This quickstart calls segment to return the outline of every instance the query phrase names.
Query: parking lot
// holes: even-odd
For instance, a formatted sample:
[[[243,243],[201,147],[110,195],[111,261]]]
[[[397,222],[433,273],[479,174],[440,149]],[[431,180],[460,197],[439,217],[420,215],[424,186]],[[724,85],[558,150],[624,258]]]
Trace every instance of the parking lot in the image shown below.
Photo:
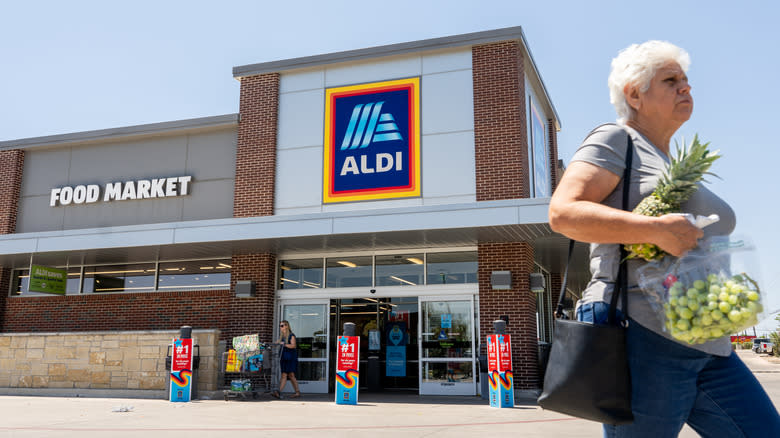
[[[479,436],[486,434],[509,434],[526,437],[601,437],[601,428],[598,424],[542,410],[531,400],[519,400],[513,409],[495,409],[488,406],[487,401],[477,397],[432,397],[394,394],[361,394],[358,406],[335,405],[331,395],[305,395],[300,399],[275,400],[266,395],[255,401],[197,400],[191,403],[171,403],[164,400],[137,399],[0,396],[0,437],[189,437],[209,437],[248,433],[254,436],[302,436],[331,437],[355,436],[456,437]],[[756,354],[749,350],[740,350],[739,354],[768,392],[776,406],[780,405],[780,359]],[[686,426],[680,437],[694,437],[699,436]]]

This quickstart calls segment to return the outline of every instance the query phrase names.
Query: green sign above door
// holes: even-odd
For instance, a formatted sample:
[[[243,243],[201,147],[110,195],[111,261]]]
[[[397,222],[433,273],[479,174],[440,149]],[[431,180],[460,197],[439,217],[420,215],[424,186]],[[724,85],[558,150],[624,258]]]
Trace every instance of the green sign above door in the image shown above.
[[[29,284],[29,291],[34,292],[38,292],[62,295],[66,294],[67,270],[35,265],[31,265],[31,272]]]

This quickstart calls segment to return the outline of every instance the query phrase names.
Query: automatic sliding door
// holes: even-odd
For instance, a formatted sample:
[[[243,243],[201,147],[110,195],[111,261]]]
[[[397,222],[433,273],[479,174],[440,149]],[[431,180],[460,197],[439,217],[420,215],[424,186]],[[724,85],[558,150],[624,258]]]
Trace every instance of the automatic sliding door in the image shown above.
[[[288,302],[283,302],[281,311],[282,319],[288,321],[293,332],[296,336],[299,358],[298,369],[296,377],[301,387],[301,391],[305,393],[328,393],[328,339],[329,329],[328,306],[327,301],[321,303],[317,302],[296,303]],[[293,391],[292,385],[288,384],[284,391]],[[278,328],[276,332],[278,337]]]
[[[465,299],[443,299],[425,298],[420,301],[421,322],[420,327],[420,393],[440,395],[476,395],[476,381],[474,377],[475,363],[474,308],[473,298]]]

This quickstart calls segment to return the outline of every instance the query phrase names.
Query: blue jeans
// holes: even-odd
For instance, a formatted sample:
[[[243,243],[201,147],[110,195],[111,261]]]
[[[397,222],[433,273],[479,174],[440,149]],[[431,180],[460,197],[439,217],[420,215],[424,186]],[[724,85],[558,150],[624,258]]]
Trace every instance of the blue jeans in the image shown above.
[[[632,382],[632,410],[635,418],[633,424],[618,426],[604,425],[604,437],[650,437],[654,438],[677,437],[685,422],[703,437],[761,437],[780,436],[780,416],[769,398],[757,380],[735,353],[727,357],[715,356],[689,348],[668,339],[643,327],[631,320],[627,330],[627,349]],[[606,320],[607,305],[583,306],[577,319],[587,321],[594,313],[596,320]]]

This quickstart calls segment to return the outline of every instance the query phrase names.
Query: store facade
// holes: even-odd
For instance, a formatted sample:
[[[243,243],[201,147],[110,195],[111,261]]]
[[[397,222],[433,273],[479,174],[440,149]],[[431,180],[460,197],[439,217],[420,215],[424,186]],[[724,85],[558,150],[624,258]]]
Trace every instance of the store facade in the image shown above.
[[[304,393],[333,391],[335,342],[345,322],[355,323],[361,339],[361,385],[367,389],[470,396],[478,393],[480,340],[491,332],[494,319],[506,319],[512,339],[516,390],[539,389],[538,342],[551,339],[552,292],[559,290],[567,241],[549,230],[546,207],[559,175],[556,136],[560,123],[519,27],[237,67],[232,71],[241,84],[239,114],[19,140],[0,142],[1,205],[0,234],[0,306],[0,333],[172,330],[184,325],[219,331],[221,339],[258,332],[262,340],[273,340],[280,320],[287,319],[298,338],[300,353],[299,377]],[[63,268],[67,279],[64,296],[29,292],[31,266]]]

